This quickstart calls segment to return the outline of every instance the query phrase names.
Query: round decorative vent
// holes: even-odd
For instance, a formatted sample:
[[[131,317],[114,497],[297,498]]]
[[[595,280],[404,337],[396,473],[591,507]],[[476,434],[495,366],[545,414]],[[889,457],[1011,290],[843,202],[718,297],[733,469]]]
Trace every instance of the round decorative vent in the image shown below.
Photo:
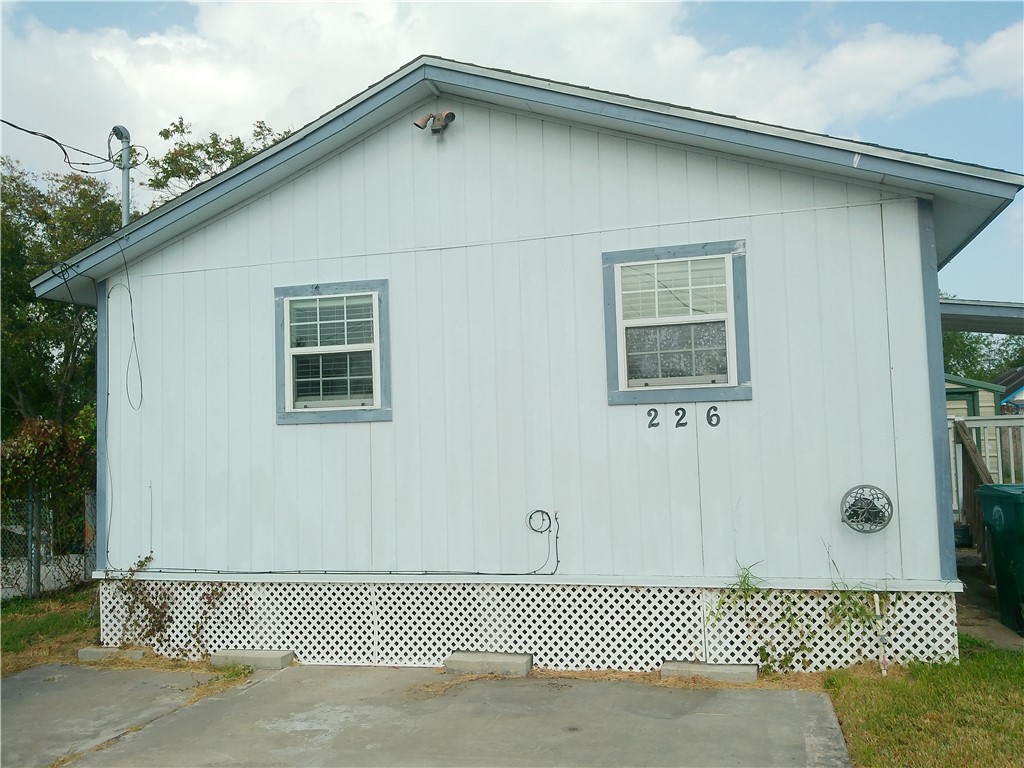
[[[889,524],[893,515],[893,509],[891,501],[885,492],[876,486],[868,485],[860,485],[852,488],[844,495],[841,505],[841,512],[842,520],[853,529],[862,533],[874,533],[882,530]]]

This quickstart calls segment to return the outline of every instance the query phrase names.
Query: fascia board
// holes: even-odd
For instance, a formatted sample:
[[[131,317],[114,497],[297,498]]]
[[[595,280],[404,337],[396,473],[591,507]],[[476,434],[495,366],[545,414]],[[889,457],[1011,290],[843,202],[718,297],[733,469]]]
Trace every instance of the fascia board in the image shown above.
[[[496,96],[504,96],[518,103],[519,108],[530,110],[531,103],[542,105],[558,105],[557,99],[544,99],[537,94],[550,93],[578,102],[594,102],[598,107],[584,107],[584,111],[596,116],[612,116],[614,107],[625,108],[687,120],[695,130],[688,130],[689,135],[731,139],[719,129],[727,129],[755,139],[771,138],[790,141],[802,147],[818,147],[843,151],[843,159],[858,154],[863,158],[859,163],[849,165],[863,171],[872,170],[861,165],[868,158],[893,163],[899,163],[1004,183],[1019,189],[1024,187],[1024,175],[1007,171],[804,131],[691,108],[563,83],[431,57],[424,57],[428,78],[453,89],[461,87]],[[788,154],[816,156],[813,150]],[[757,142],[738,142],[754,148]],[[777,146],[769,142],[769,148],[776,152]],[[503,84],[510,86],[504,89],[491,84]],[[664,124],[675,132],[677,126]]]
[[[907,153],[713,115],[615,95],[546,83],[541,87],[537,82],[523,78],[497,77],[506,73],[477,73],[447,66],[427,65],[426,77],[454,95],[469,96],[484,100],[501,97],[525,109],[541,107],[550,114],[559,113],[582,122],[600,122],[626,130],[636,125],[664,131],[691,144],[743,155],[752,154],[806,167],[816,167],[834,173],[838,169],[885,184],[912,188],[930,194],[945,188],[1011,200],[1024,185],[1024,176],[1016,174]]]
[[[423,68],[415,68],[399,77],[390,78],[383,85],[361,95],[360,99],[321,117],[278,145],[200,185],[79,254],[70,264],[78,275],[77,280],[104,278],[145,254],[160,247],[185,232],[280,182],[343,145],[354,135],[372,127],[359,123],[372,115],[380,122],[430,96],[430,90],[424,85],[421,94],[417,86],[424,82]],[[30,282],[37,296],[67,300],[67,273],[59,265]]]
[[[943,331],[961,331],[1020,335],[1024,335],[1024,304],[1008,302],[988,302],[948,299],[939,299]]]

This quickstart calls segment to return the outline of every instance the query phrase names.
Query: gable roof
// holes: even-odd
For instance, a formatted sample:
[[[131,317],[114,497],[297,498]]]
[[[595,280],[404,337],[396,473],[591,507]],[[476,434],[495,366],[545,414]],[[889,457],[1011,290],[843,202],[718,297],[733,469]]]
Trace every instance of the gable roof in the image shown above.
[[[1002,386],[965,377],[958,376],[951,374],[944,374],[944,380],[947,385],[954,385],[946,388],[950,391],[963,390],[985,390],[991,392],[996,395],[1002,395],[1006,389]]]
[[[159,207],[31,282],[40,297],[91,304],[95,301],[92,283],[250,198],[264,192],[381,125],[432,98],[446,97],[485,102],[511,109],[774,164],[798,168],[896,188],[933,200],[936,242],[940,267],[949,261],[1010,203],[1024,184],[1024,177],[1018,174],[654,101],[423,55],[271,147]]]
[[[1008,403],[1020,399],[1024,394],[1024,366],[1022,366],[1008,371],[996,378],[994,383],[1001,385],[1005,388],[1005,397],[999,402]]]

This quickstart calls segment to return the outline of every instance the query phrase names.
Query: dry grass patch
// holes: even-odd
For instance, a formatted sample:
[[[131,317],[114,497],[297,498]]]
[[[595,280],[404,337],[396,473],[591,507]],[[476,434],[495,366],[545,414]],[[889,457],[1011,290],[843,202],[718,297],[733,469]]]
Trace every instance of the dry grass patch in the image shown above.
[[[54,594],[40,599],[14,598],[4,600],[0,609],[0,674],[7,676],[41,664],[54,663],[70,663],[76,661],[78,648],[97,644],[99,635],[99,615],[95,584],[81,589]]]

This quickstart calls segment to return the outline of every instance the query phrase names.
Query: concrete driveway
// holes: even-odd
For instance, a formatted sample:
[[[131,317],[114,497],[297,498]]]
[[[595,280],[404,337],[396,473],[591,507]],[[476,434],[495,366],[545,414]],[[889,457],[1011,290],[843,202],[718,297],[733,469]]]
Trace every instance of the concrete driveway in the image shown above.
[[[248,684],[187,706],[190,687],[200,680],[186,673],[140,669],[116,670],[49,664],[4,679],[2,689],[2,765],[7,766],[45,766],[67,754],[82,753],[70,766],[623,766],[849,766],[847,750],[827,695],[805,692],[749,690],[693,690],[655,687],[633,682],[536,678],[475,680],[440,691],[433,685],[449,678],[432,669],[294,666],[275,672],[257,672]]]

